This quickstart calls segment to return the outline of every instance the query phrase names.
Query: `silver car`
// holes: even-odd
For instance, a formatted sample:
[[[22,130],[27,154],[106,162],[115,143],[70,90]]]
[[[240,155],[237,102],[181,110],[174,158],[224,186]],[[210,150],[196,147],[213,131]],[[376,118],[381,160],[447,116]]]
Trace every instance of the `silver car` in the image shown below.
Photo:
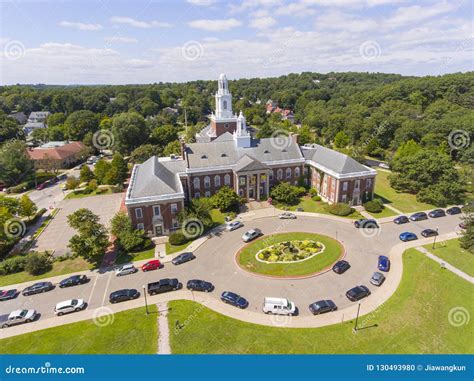
[[[125,275],[132,274],[138,271],[136,267],[132,264],[127,264],[122,266],[115,271],[115,275],[117,276],[121,276]]]
[[[248,242],[262,235],[264,235],[263,234],[260,229],[255,228],[246,232],[242,237],[242,239],[244,242]]]
[[[243,223],[239,221],[231,221],[233,222],[229,222],[226,226],[226,230],[228,231],[232,231],[237,229],[243,226]]]
[[[2,322],[1,325],[2,328],[6,328],[15,325],[27,323],[34,321],[38,314],[35,309],[29,310],[24,309],[22,310],[17,310],[10,313],[6,321]]]
[[[385,281],[385,277],[382,273],[378,272],[374,272],[370,280],[370,283],[376,286],[381,286],[384,281]]]
[[[295,219],[297,218],[295,214],[290,212],[286,212],[282,213],[279,217],[279,219]]]

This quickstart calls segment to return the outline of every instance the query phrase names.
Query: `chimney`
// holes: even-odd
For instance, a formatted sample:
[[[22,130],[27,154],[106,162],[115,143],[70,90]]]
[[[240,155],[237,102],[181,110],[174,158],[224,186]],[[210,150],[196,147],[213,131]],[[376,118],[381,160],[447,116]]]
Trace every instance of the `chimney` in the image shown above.
[[[186,156],[185,158],[186,152],[186,144],[184,139],[182,137],[180,140],[181,154],[181,156],[183,160],[186,160]]]

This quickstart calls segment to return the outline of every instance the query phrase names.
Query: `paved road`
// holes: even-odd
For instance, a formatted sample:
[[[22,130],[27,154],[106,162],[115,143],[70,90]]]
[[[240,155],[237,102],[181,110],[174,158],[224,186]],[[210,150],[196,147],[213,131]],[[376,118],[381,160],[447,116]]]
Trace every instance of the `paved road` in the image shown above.
[[[347,220],[336,221],[331,219],[301,216],[296,220],[280,220],[274,217],[261,218],[246,223],[246,227],[232,232],[224,232],[209,239],[195,251],[197,257],[194,261],[178,266],[167,263],[163,269],[146,273],[141,272],[122,277],[115,277],[113,272],[102,274],[94,274],[88,284],[65,289],[56,289],[47,293],[26,297],[20,295],[17,299],[0,303],[0,316],[19,308],[36,308],[41,314],[41,320],[54,316],[53,309],[56,303],[71,298],[84,298],[89,304],[89,310],[108,305],[108,295],[113,291],[123,288],[135,288],[140,289],[149,282],[168,277],[177,277],[184,285],[189,279],[198,278],[207,280],[215,283],[216,289],[212,294],[204,296],[214,303],[221,303],[218,299],[222,291],[231,290],[241,294],[249,300],[250,305],[247,311],[262,315],[261,307],[264,296],[286,297],[295,302],[299,309],[301,318],[311,318],[307,307],[310,303],[320,299],[332,299],[341,310],[353,311],[355,304],[346,299],[345,292],[354,286],[364,284],[372,291],[367,303],[380,297],[383,301],[393,292],[398,284],[402,271],[400,257],[393,263],[385,284],[380,288],[370,285],[369,280],[376,268],[378,255],[387,254],[396,246],[401,254],[406,244],[401,244],[397,237],[402,231],[409,230],[419,234],[422,229],[439,227],[440,234],[453,233],[460,221],[458,215],[406,224],[401,226],[389,222],[381,224],[378,234],[371,237],[365,236]],[[337,275],[331,271],[315,277],[295,280],[283,279],[269,279],[250,274],[236,265],[234,258],[235,253],[244,245],[240,238],[245,229],[259,227],[266,235],[280,232],[305,231],[325,234],[338,239],[344,245],[347,252],[346,258],[351,264],[352,268],[342,275]],[[130,308],[137,305],[142,305],[143,300],[129,303]],[[180,291],[184,299],[193,297]],[[244,311],[236,311],[235,316],[243,316]],[[394,288],[389,292],[384,289],[384,285]],[[227,311],[234,311],[233,307],[226,306]],[[194,293],[198,299],[205,297]],[[172,292],[165,297],[172,298]],[[74,315],[86,314],[86,311]],[[394,277],[392,283],[389,277]]]

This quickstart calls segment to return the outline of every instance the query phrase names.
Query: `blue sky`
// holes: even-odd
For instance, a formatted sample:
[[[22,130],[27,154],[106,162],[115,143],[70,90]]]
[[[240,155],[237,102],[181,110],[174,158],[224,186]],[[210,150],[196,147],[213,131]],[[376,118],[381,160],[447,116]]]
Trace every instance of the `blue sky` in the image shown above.
[[[474,38],[472,1],[466,0],[272,0],[258,0],[220,1],[216,0],[146,1],[79,0],[73,1],[32,1],[13,0],[0,2],[0,83],[101,84],[150,83],[164,81],[185,81],[199,79],[215,79],[220,72],[226,72],[229,78],[276,76],[293,72],[311,71],[315,72],[350,71],[389,72],[410,75],[430,75],[473,70],[473,52]]]

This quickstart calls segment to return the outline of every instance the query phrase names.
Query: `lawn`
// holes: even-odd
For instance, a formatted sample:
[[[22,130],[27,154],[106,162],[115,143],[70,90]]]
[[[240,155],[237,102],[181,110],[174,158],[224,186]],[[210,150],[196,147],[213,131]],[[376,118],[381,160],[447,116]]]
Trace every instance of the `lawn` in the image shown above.
[[[398,214],[395,212],[388,207],[384,207],[381,212],[377,213],[365,211],[374,217],[380,219],[380,218],[396,216]]]
[[[104,317],[104,321],[107,317],[112,323],[101,327],[95,324],[93,320],[84,321],[56,327],[0,340],[0,353],[7,354],[133,354],[137,353],[146,354],[155,354],[157,350],[157,338],[158,332],[156,306],[150,305],[151,314],[146,315],[144,307],[125,311]]]
[[[474,290],[474,286],[451,272],[440,269],[439,265],[414,249],[410,249],[404,255],[404,270],[401,284],[395,294],[383,305],[373,312],[359,318],[359,326],[366,329],[359,330],[357,334],[352,333],[354,321],[320,328],[306,329],[276,328],[251,324],[226,317],[190,301],[173,301],[169,303],[170,311],[168,315],[171,333],[170,338],[172,352],[176,354],[193,353],[237,354],[268,353],[290,354],[297,353],[312,353],[341,354],[345,353],[366,354],[376,353],[385,354],[418,354],[459,353],[474,354],[473,319],[451,320],[459,326],[450,325],[449,318],[455,311],[460,311],[458,316],[474,316],[474,300],[471,296]],[[176,320],[190,322],[181,331],[174,332]]]
[[[153,245],[152,247],[138,252],[132,252],[120,254],[117,257],[115,263],[117,264],[121,264],[148,259],[152,259],[154,258],[155,250],[155,246]]]
[[[375,197],[380,198],[386,203],[405,213],[410,213],[435,208],[435,206],[429,204],[418,202],[416,199],[416,195],[399,192],[391,187],[388,178],[390,172],[382,170],[377,170],[377,175],[375,185]]]
[[[324,214],[333,215],[327,209],[329,205],[327,203],[320,201],[316,201],[312,200],[309,196],[305,196],[301,198],[299,203],[295,205],[290,205],[278,204],[274,201],[274,206],[280,209],[294,211],[298,208],[302,208],[304,212],[308,212]],[[339,216],[341,217],[353,219],[359,219],[364,217],[357,211],[354,212],[347,216]]]
[[[282,233],[262,238],[246,246],[239,255],[238,261],[241,266],[248,271],[273,276],[301,276],[316,273],[330,267],[343,254],[343,247],[335,240],[323,235],[308,233]],[[259,250],[279,242],[294,240],[304,240],[308,239],[323,243],[326,249],[321,253],[301,262],[293,263],[267,263],[258,261],[254,256]]]
[[[171,245],[168,241],[166,244],[166,253],[167,255],[176,253],[182,250],[183,250],[190,245],[192,241],[191,242],[187,242],[181,245]]]
[[[436,242],[434,250],[432,244],[426,245],[424,247],[433,254],[455,267],[469,275],[474,277],[474,255],[466,250],[462,249],[458,239],[447,240],[449,241],[440,242]]]
[[[91,268],[91,265],[81,257],[71,259],[67,259],[63,261],[57,261],[53,262],[53,266],[51,270],[43,274],[36,276],[31,275],[25,271],[17,273],[6,275],[0,276],[0,286],[4,286],[14,284],[26,282],[33,281],[45,278],[68,274],[81,271],[88,270]]]
[[[112,194],[112,190],[110,188],[106,188],[108,189],[102,190],[98,189],[90,193],[84,193],[81,191],[75,191],[71,192],[66,195],[65,199],[74,199],[87,197],[103,195],[107,195]]]

